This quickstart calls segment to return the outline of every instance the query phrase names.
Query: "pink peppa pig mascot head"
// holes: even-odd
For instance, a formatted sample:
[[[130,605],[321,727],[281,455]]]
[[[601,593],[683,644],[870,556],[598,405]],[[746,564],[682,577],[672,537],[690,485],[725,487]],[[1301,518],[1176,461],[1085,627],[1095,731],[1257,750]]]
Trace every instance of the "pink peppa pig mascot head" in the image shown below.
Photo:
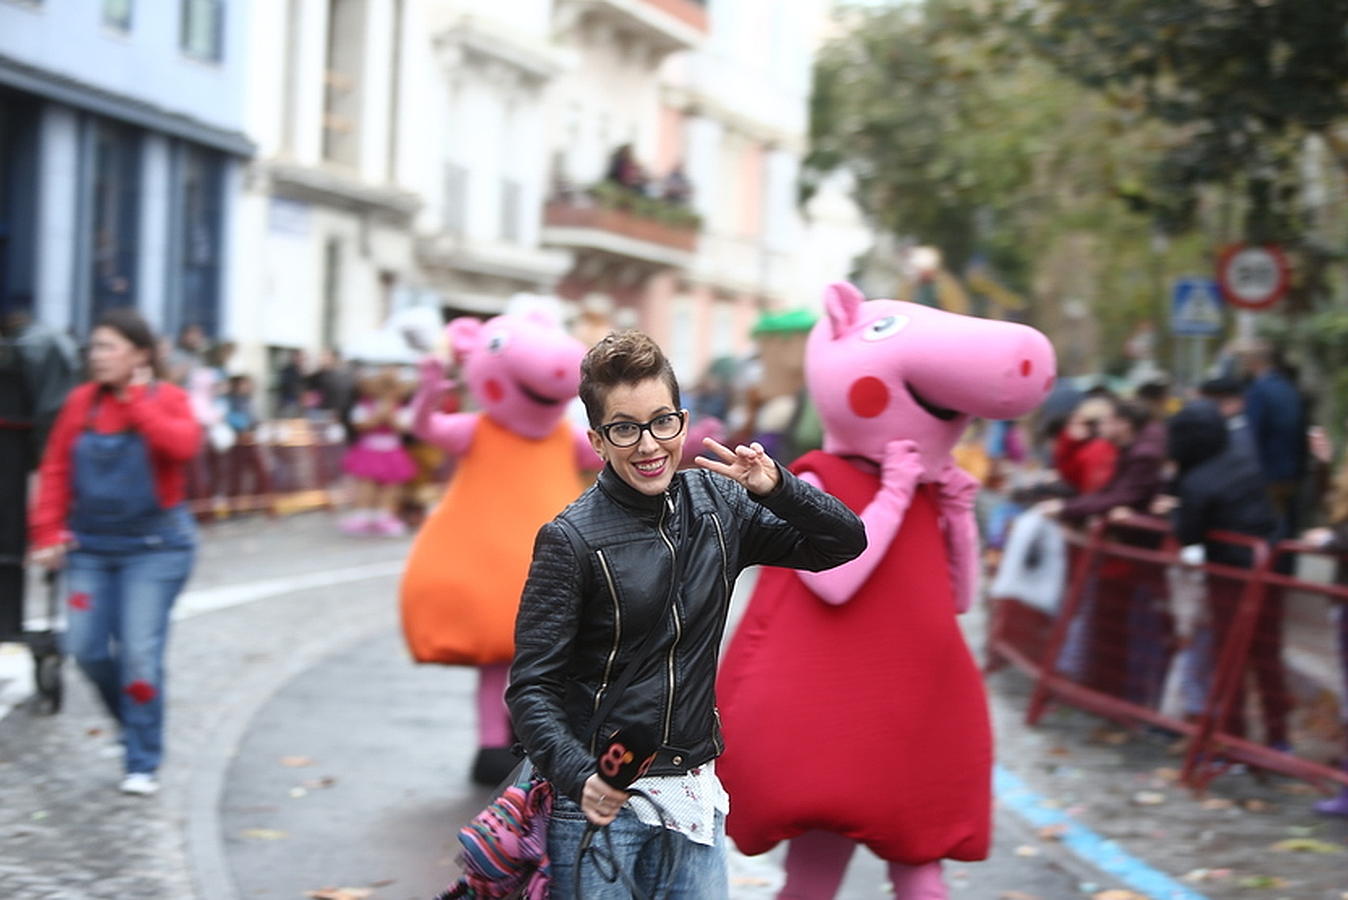
[[[585,347],[570,335],[549,315],[536,311],[521,315],[502,315],[483,322],[469,317],[453,319],[447,327],[448,341],[461,367],[464,380],[485,414],[498,424],[527,438],[541,439],[552,433],[566,412],[567,405],[577,395]]]
[[[855,286],[841,281],[826,288],[825,314],[811,332],[806,349],[806,379],[825,428],[824,451],[882,461],[886,443],[907,438],[917,443],[928,479],[936,477],[971,418],[1008,419],[1027,414],[1041,402],[1053,385],[1056,365],[1053,347],[1043,334],[1025,325],[959,315],[913,303],[884,299],[867,301]]]

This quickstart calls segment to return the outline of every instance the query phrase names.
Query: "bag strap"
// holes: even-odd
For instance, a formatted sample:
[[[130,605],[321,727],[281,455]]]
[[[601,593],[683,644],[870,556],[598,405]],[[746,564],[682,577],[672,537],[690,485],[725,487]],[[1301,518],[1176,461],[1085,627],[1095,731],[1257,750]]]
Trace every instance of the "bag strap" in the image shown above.
[[[651,628],[646,633],[624,668],[612,683],[592,718],[590,745],[594,751],[604,722],[649,656],[657,636],[664,633],[664,628]],[[684,557],[676,547],[674,553],[674,568],[665,606],[658,621],[663,625],[669,610],[673,608],[676,595],[680,588]],[[574,526],[560,515],[558,519],[579,558],[587,558],[590,551]]]

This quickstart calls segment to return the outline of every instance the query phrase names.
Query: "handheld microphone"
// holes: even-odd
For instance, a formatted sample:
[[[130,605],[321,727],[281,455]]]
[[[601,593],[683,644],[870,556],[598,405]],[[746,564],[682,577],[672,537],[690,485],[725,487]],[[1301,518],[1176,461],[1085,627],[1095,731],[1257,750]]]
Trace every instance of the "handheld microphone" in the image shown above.
[[[660,742],[651,728],[641,725],[630,725],[614,732],[597,756],[597,774],[608,785],[619,790],[625,790],[634,782],[646,774],[658,754]]]

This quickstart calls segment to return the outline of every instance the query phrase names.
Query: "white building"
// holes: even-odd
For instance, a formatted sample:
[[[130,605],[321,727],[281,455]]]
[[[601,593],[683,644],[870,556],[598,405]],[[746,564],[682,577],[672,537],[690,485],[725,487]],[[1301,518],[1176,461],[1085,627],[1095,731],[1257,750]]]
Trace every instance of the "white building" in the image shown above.
[[[423,5],[413,31],[429,38],[408,47],[409,85],[399,168],[425,203],[416,221],[416,260],[423,285],[437,296],[446,312],[498,313],[515,293],[549,293],[571,262],[567,253],[539,249],[547,173],[545,99],[552,81],[574,63],[553,42],[553,0],[443,0]]]
[[[416,282],[411,225],[423,202],[400,179],[401,140],[412,130],[399,124],[417,120],[406,106],[409,76],[407,46],[416,41],[409,0],[278,0],[253,3],[249,25],[251,54],[246,95],[248,133],[259,147],[241,205],[238,251],[247,271],[233,298],[230,335],[240,343],[242,365],[256,371],[288,349],[340,348],[379,328],[389,316],[398,288]]]
[[[239,274],[231,263],[244,158],[254,149],[243,128],[244,4],[212,0],[149,3],[130,0],[0,0],[0,305],[29,306],[46,323],[83,334],[105,309],[133,305],[167,332],[195,322],[213,334],[228,333],[227,304]]]

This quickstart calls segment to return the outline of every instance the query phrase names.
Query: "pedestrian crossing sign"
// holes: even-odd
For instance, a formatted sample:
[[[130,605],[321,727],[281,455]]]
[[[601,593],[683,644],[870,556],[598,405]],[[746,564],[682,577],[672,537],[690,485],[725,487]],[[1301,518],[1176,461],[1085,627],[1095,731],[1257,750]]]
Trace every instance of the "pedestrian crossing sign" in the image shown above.
[[[1222,333],[1224,301],[1219,286],[1215,280],[1204,278],[1184,278],[1175,280],[1172,295],[1172,310],[1171,329],[1175,336],[1212,336]]]

